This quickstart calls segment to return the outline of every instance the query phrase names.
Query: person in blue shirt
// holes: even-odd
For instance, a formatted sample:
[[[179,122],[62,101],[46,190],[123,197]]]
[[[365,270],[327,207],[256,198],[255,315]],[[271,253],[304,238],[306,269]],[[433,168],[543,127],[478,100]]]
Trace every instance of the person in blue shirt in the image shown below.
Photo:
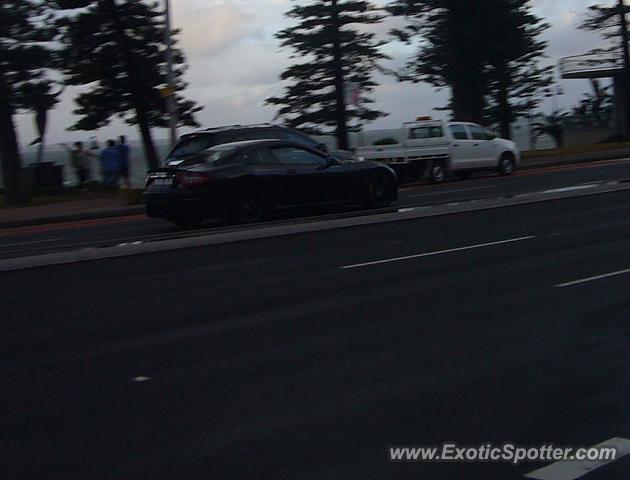
[[[115,189],[118,187],[119,175],[121,160],[119,151],[114,140],[107,140],[107,147],[101,152],[100,159],[102,172],[105,186],[110,189]]]
[[[130,147],[126,143],[126,136],[120,136],[117,148],[120,156],[120,160],[119,173],[123,180],[126,188],[130,187],[129,173],[130,167],[129,159],[130,155]]]

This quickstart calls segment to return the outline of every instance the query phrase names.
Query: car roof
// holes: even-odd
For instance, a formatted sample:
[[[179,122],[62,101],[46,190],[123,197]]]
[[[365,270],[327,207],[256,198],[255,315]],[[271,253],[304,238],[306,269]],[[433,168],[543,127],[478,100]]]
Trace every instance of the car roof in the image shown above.
[[[251,140],[235,142],[217,145],[209,148],[209,150],[234,150],[248,147],[279,146],[289,146],[311,150],[310,148],[300,143],[279,139],[261,139],[257,140]]]
[[[259,129],[280,128],[289,130],[293,130],[288,127],[267,123],[262,124],[236,125],[221,126],[217,127],[212,127],[200,130],[184,135],[183,136],[206,134],[218,133],[228,131],[240,130],[255,129]]]

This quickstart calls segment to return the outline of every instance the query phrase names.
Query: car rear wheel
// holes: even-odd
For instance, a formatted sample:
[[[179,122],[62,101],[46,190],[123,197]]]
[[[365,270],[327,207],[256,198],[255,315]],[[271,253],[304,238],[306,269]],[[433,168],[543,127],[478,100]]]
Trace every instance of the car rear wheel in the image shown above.
[[[230,220],[236,223],[254,223],[260,221],[264,215],[266,207],[266,202],[264,194],[256,185],[249,183],[243,183],[237,187],[233,198],[230,215]]]
[[[515,164],[513,156],[508,153],[502,155],[500,160],[498,170],[501,175],[505,176],[509,176],[514,172],[515,168]]]
[[[374,177],[369,183],[363,204],[368,208],[385,208],[392,202],[388,190],[387,180],[384,175],[380,174]]]

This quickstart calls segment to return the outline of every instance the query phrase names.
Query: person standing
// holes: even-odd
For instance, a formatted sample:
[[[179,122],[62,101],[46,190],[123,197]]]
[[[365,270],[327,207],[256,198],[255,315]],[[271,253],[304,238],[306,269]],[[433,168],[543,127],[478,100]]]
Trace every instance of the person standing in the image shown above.
[[[114,140],[107,140],[107,146],[101,153],[100,157],[102,173],[105,187],[112,190],[116,189],[118,186],[120,167],[121,163],[119,151]]]
[[[120,159],[120,164],[119,173],[122,178],[124,182],[125,188],[130,188],[130,147],[126,143],[126,136],[120,136],[119,141],[117,147],[119,153]]]
[[[73,149],[70,152],[70,156],[71,164],[74,169],[77,176],[79,188],[83,190],[88,182],[91,180],[90,169],[90,157],[97,157],[91,152],[85,150],[82,142],[76,142]]]

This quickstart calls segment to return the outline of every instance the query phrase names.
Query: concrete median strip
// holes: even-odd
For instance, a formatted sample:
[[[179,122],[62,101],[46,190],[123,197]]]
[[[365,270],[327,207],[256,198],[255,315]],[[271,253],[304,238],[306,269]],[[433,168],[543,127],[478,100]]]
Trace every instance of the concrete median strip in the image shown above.
[[[506,197],[492,198],[441,205],[405,208],[391,212],[343,218],[327,219],[306,222],[302,222],[298,219],[295,223],[279,225],[261,225],[249,229],[226,232],[210,232],[206,235],[155,241],[147,241],[97,248],[91,248],[0,260],[0,272],[14,271],[39,267],[59,265],[169,251],[191,248],[197,248],[230,243],[340,229],[448,215],[459,214],[580,197],[625,191],[630,190],[630,184],[624,183],[607,184],[603,183],[592,188],[557,192],[536,192]]]

